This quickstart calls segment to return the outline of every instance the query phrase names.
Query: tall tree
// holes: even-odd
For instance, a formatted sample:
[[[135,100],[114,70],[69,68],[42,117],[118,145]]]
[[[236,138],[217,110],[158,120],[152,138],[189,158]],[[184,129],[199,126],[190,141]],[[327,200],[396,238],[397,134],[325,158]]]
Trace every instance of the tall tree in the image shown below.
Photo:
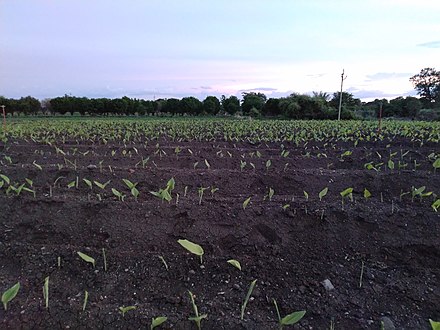
[[[420,73],[413,76],[410,79],[418,93],[422,98],[426,99],[429,103],[433,102],[440,97],[439,92],[440,94],[440,71],[438,71],[433,68],[425,68],[420,71]]]

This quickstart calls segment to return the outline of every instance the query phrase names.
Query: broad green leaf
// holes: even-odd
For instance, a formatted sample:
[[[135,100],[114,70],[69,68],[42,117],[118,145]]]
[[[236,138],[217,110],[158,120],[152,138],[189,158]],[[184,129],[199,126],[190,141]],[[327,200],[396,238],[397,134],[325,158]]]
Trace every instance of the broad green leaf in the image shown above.
[[[364,191],[364,198],[366,198],[367,199],[371,197],[371,194],[369,190],[365,188]]]
[[[83,180],[90,189],[92,189],[92,182],[89,180],[85,178],[83,178]]]
[[[175,182],[174,178],[171,178],[167,183],[167,189],[170,191],[174,190],[175,186]]]
[[[240,262],[234,259],[231,259],[226,262],[228,263],[235,267],[241,271],[242,270],[241,267]]]
[[[292,313],[282,318],[280,322],[283,325],[292,325],[297,323],[298,322],[303,318],[306,313],[306,311],[298,311],[293,313]]]
[[[388,167],[390,170],[394,170],[395,167],[394,162],[390,159],[388,162]]]
[[[440,158],[438,158],[434,161],[433,166],[435,169],[436,169],[440,168]]]
[[[83,260],[87,262],[92,263],[93,267],[95,267],[95,259],[83,253],[78,251],[77,253]]]
[[[319,192],[319,196],[320,202],[324,196],[325,197],[328,191],[328,187],[325,188],[321,191]]]
[[[204,252],[203,248],[199,245],[188,240],[184,239],[181,239],[177,241],[179,244],[191,253],[201,257],[203,256]]]
[[[15,298],[20,288],[20,284],[18,281],[16,284],[7,290],[3,293],[1,299],[4,306],[5,312],[7,309],[7,304]]]
[[[345,191],[340,192],[340,194],[342,197],[346,197],[347,196],[353,192],[353,188],[348,188],[344,190]]]
[[[429,319],[430,324],[432,328],[432,330],[440,330],[440,322],[433,321],[432,319]]]
[[[432,207],[435,211],[436,213],[440,207],[440,199],[438,199],[431,205]]]
[[[150,325],[150,330],[154,330],[153,329],[167,321],[167,317],[161,316],[160,317],[152,318],[151,327]]]
[[[76,183],[76,181],[73,181],[69,183],[68,184],[67,186],[69,189],[75,187]]]
[[[1,174],[0,173],[0,178],[5,181],[9,186],[10,182],[10,181],[9,177],[5,176],[7,175]]]

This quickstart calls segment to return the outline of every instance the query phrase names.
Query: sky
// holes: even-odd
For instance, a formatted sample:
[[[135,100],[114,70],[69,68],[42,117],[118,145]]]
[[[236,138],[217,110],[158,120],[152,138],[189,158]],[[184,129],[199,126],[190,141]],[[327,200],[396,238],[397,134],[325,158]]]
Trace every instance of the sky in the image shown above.
[[[0,95],[11,98],[17,98],[29,95],[42,99],[70,94],[76,96],[116,98],[124,96],[148,99],[193,96],[203,99],[208,95],[232,95],[241,96],[243,92],[261,92],[270,97],[282,97],[294,92],[311,94],[314,90],[332,94],[340,89],[341,73],[345,70],[344,90],[365,101],[377,98],[391,98],[416,94],[409,78],[425,67],[440,69],[440,0],[167,0],[0,0]]]

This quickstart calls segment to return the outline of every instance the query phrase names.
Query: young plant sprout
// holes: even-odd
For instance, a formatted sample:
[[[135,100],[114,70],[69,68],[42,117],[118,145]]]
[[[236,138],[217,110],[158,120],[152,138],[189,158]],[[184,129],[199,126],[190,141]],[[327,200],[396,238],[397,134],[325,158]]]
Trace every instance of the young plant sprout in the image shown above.
[[[277,314],[279,327],[279,330],[281,330],[286,326],[293,325],[297,323],[303,318],[306,313],[306,311],[299,311],[289,314],[282,318],[281,317],[277,303],[275,299],[273,299],[273,302],[275,306]]]
[[[92,181],[89,180],[85,178],[83,178],[84,183],[90,188],[91,191],[93,188]]]
[[[45,301],[45,308],[48,309],[49,307],[49,276],[47,276],[44,281],[43,290],[43,297]]]
[[[211,166],[210,166],[209,162],[205,159],[204,161],[207,168],[210,169]]]
[[[274,194],[274,189],[270,188],[269,187],[269,191],[268,194],[264,196],[263,200],[265,200],[267,198],[270,200],[268,201],[272,201],[272,198]]]
[[[203,259],[204,252],[203,248],[199,245],[188,240],[184,239],[180,239],[179,238],[178,243],[188,251],[191,253],[196,255],[200,257],[200,262],[201,264],[203,263]]]
[[[242,172],[246,165],[247,164],[246,161],[240,160],[240,171]]]
[[[165,322],[167,321],[167,317],[161,316],[160,317],[152,318],[151,324],[150,326],[150,330],[152,330],[159,326]]]
[[[251,282],[251,283],[244,301],[241,308],[241,320],[245,319],[244,318],[244,315],[246,307],[253,291],[257,281],[256,279]]]
[[[309,198],[309,195],[304,189],[303,193],[306,200],[307,202]]]
[[[251,199],[251,197],[248,197],[243,203],[242,206],[244,211],[246,209]]]
[[[20,288],[20,282],[17,282],[17,283],[3,293],[1,298],[5,311],[7,310],[8,303],[13,300],[16,296]]]
[[[211,191],[211,197],[213,198],[214,197],[214,193],[218,191],[220,189],[213,186],[210,191]]]
[[[434,320],[430,319],[429,320],[432,330],[440,330],[440,322],[432,321]]]
[[[174,191],[175,183],[174,178],[171,178],[167,183],[167,185],[165,189],[159,189],[159,191],[155,192],[154,191],[150,191],[151,194],[163,200],[170,202],[172,199],[171,193],[173,189]]]
[[[228,263],[241,271],[242,270],[240,262],[234,259],[231,259],[226,262]]]
[[[83,304],[82,311],[85,311],[87,305],[89,294],[87,290],[86,290],[84,294],[84,299]]]
[[[438,212],[438,210],[440,207],[440,199],[438,199],[430,206],[435,210],[433,211]]]
[[[137,201],[137,197],[139,196],[139,191],[136,187],[138,183],[133,183],[129,180],[127,179],[123,179],[123,181],[127,186],[130,190],[132,195],[134,196],[136,201]]]
[[[77,253],[80,257],[82,259],[87,262],[92,264],[94,268],[95,266],[95,259],[83,253],[78,251]]]
[[[42,171],[42,166],[36,163],[35,159],[32,164],[38,169],[41,171]]]
[[[366,188],[365,187],[363,194],[363,195],[366,200],[371,197],[371,192]]]
[[[328,191],[328,187],[325,188],[319,192],[319,198],[321,202],[322,200],[322,198],[325,197]]]
[[[433,164],[434,172],[435,174],[436,172],[436,170],[440,168],[440,157],[436,159]]]
[[[201,321],[206,318],[207,318],[207,314],[205,314],[199,315],[198,308],[196,304],[195,303],[194,296],[191,291],[188,291],[191,301],[195,316],[187,318],[189,319],[187,320],[193,321],[196,323],[198,330],[201,330]]]
[[[104,271],[107,271],[107,262],[105,250],[106,249],[102,248],[103,259],[104,267]]]
[[[120,201],[124,202],[125,195],[118,191],[118,190],[114,188],[110,189],[112,190],[113,195],[115,195],[119,200]]]
[[[168,272],[169,269],[168,264],[166,262],[163,256],[158,256],[158,257],[161,261],[162,263],[165,267]]]
[[[346,189],[341,192],[340,193],[340,194],[342,198],[341,203],[342,201],[342,205],[344,205],[344,198],[348,197],[350,200],[351,201],[353,202],[353,187],[352,189],[351,187]]]
[[[134,306],[123,306],[119,307],[119,310],[123,317],[124,317],[127,312],[133,310],[134,310],[138,307]]]
[[[270,159],[266,161],[266,171],[268,171],[272,164],[271,160]]]
[[[104,183],[101,183],[97,181],[93,181],[96,186],[102,190],[105,190],[106,186],[112,181],[110,180]]]
[[[199,187],[198,190],[199,201],[199,205],[201,205],[203,196],[204,195],[204,191],[210,188],[211,187]]]

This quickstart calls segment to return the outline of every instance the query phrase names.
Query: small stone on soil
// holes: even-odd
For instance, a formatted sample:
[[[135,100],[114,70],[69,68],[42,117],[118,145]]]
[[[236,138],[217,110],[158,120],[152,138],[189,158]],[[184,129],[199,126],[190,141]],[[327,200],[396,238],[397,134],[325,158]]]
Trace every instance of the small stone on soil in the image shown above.
[[[332,283],[329,279],[326,279],[322,282],[321,282],[325,289],[328,291],[334,290],[335,288]]]

